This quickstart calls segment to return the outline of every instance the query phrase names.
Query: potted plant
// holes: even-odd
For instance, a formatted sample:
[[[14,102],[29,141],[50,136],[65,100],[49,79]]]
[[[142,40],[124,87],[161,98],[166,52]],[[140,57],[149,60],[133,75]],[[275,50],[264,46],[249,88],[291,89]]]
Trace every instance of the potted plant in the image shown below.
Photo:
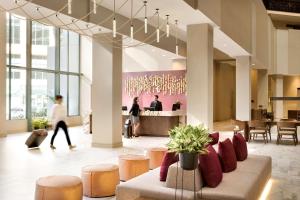
[[[180,166],[185,170],[193,170],[197,168],[198,162],[198,154],[207,154],[207,147],[211,139],[209,136],[208,129],[204,127],[204,125],[195,126],[189,125],[184,125],[186,126],[176,127],[169,131],[170,139],[167,146],[170,151],[175,152],[179,154]]]
[[[45,118],[34,118],[36,119],[32,119],[32,125],[33,131],[34,133],[38,133],[40,135],[46,135],[47,133],[48,124],[48,120]]]

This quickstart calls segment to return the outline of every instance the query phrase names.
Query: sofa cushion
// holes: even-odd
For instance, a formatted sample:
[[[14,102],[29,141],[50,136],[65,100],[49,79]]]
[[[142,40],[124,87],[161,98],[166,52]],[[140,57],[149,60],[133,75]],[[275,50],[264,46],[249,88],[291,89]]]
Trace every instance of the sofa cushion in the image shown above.
[[[160,181],[166,181],[167,176],[168,172],[169,166],[177,162],[178,162],[179,158],[178,155],[177,156],[175,152],[166,152],[163,159],[160,170]]]
[[[230,172],[236,169],[237,165],[237,162],[235,153],[233,145],[231,141],[227,138],[225,141],[221,142],[219,142],[219,146],[218,151],[222,167],[224,173]]]
[[[207,149],[208,150],[208,154],[199,156],[199,168],[201,172],[205,186],[211,187],[215,187],[218,186],[221,181],[223,176],[222,169],[218,156],[214,148],[210,145],[209,145]]]
[[[210,145],[214,145],[218,143],[219,141],[219,132],[216,132],[209,134],[209,136],[212,140],[210,143]]]
[[[243,161],[247,158],[248,154],[247,145],[246,141],[243,136],[239,133],[238,133],[233,136],[233,140],[232,141],[236,156],[238,162],[239,161]]]

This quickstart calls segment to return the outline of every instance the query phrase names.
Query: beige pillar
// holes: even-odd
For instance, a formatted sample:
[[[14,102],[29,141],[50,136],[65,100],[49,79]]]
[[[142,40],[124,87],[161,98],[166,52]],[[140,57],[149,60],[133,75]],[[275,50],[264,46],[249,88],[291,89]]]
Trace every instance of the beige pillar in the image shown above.
[[[277,76],[275,82],[275,96],[278,97],[283,97],[283,76]],[[278,119],[282,119],[284,117],[283,114],[284,113],[283,106],[283,101],[279,100],[275,100],[277,101],[274,101],[275,108],[274,110],[275,114],[275,118]]]
[[[202,123],[212,130],[213,128],[213,28],[208,24],[198,24],[196,25],[188,25],[187,30],[187,120],[188,124],[195,125]]]
[[[0,59],[0,137],[5,135],[6,109],[6,17],[5,12],[0,12]]]
[[[103,34],[98,34],[97,39],[93,39],[92,46],[93,53],[92,54],[93,66],[92,99],[93,129],[92,145],[96,147],[118,147],[122,146],[122,113],[121,109],[122,105],[122,93],[121,89],[122,85],[122,37],[118,36],[117,38],[113,39],[110,34],[105,35]],[[106,42],[101,42],[104,38],[109,38]],[[114,43],[110,42],[114,39]]]
[[[248,56],[241,56],[236,58],[236,118],[237,120],[248,121],[251,119],[251,68],[250,57]]]
[[[257,88],[257,106],[262,105],[264,110],[268,108],[268,71],[263,69],[262,70],[258,70]]]

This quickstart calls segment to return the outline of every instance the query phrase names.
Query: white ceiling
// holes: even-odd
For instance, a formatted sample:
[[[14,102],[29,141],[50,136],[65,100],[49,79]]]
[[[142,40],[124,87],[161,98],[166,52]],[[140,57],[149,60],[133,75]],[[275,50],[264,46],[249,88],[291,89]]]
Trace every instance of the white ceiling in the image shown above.
[[[192,8],[182,0],[148,0],[148,18],[150,18],[155,12],[156,7],[160,9],[160,15],[163,21],[166,14],[170,15],[170,23],[174,23],[175,18],[179,20],[179,38],[186,41],[186,29],[188,24],[210,23],[214,28],[214,47],[232,57],[244,55],[249,55],[246,51],[225,34],[208,18],[201,12]],[[53,15],[47,19],[43,20],[44,23],[53,25],[68,29],[87,29],[79,32],[84,35],[90,35],[102,32],[109,32],[110,30],[97,26],[88,31],[87,24],[89,27],[93,26],[81,21],[76,21],[76,23],[71,23],[73,19],[69,16],[60,14],[56,17],[55,12],[46,8],[40,8],[40,12],[36,10],[37,6],[28,2],[24,8],[25,12],[19,9],[11,11],[13,12],[26,17],[35,19],[40,18],[44,18],[42,16]],[[130,17],[130,0],[116,0],[116,8],[118,13],[127,17]],[[13,0],[0,0],[0,6],[9,9],[16,7],[16,5]],[[113,0],[98,0],[100,5],[113,10]],[[133,7],[134,13],[143,6],[143,0],[133,0]],[[136,18],[144,19],[144,9],[136,16]],[[149,20],[149,23],[156,25],[158,19]],[[126,1],[128,1],[123,8],[117,9]],[[19,5],[26,3],[24,0],[19,0]],[[174,34],[174,30],[171,29],[171,34]],[[70,24],[67,26],[63,26],[63,24]],[[27,12],[31,16],[26,16]]]

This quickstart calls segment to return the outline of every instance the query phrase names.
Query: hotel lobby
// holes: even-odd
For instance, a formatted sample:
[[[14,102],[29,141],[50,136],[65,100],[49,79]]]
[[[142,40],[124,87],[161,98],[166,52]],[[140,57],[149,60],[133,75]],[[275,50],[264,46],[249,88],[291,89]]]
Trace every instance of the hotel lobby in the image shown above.
[[[92,199],[115,200],[257,200],[300,200],[300,144],[298,140],[300,133],[300,50],[300,3],[295,0],[139,0],[0,0],[0,200],[87,200]]]

